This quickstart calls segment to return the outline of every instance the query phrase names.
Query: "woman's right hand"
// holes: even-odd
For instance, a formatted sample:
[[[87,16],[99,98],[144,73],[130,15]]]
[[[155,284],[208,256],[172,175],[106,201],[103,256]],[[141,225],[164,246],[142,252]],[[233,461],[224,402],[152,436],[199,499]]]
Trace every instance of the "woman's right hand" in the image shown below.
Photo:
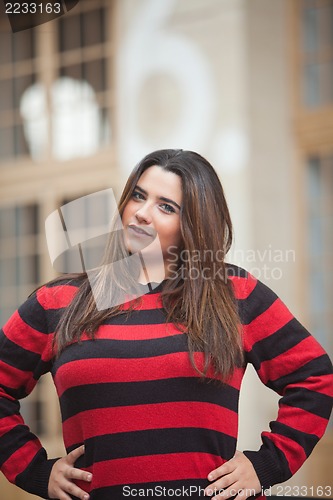
[[[78,480],[90,482],[92,479],[92,474],[74,467],[74,464],[79,457],[84,454],[84,445],[83,445],[73,450],[66,456],[56,461],[53,466],[51,472],[48,485],[48,494],[50,498],[62,500],[71,500],[70,494],[82,500],[89,500],[89,494],[77,486],[72,480]]]

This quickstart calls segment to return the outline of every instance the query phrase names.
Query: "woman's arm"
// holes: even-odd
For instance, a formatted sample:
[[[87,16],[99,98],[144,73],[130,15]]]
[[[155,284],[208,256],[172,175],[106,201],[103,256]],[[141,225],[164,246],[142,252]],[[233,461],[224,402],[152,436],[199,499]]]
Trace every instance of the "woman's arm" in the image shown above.
[[[48,460],[47,455],[38,438],[26,426],[20,413],[20,405],[18,400],[25,397],[32,391],[41,375],[49,371],[51,364],[51,356],[52,334],[50,333],[45,310],[41,303],[41,297],[45,303],[45,290],[42,288],[32,295],[12,316],[0,331],[0,468],[9,481],[29,492],[48,499],[48,483],[51,470],[57,459]]]
[[[293,475],[301,466],[325,431],[332,408],[333,384],[332,365],[324,349],[294,317],[273,291],[244,270],[238,268],[234,282],[243,329],[245,354],[247,362],[252,363],[263,383],[281,395],[277,419],[270,423],[271,432],[262,432],[262,445],[258,451],[237,452],[233,458],[207,475],[211,483],[206,489],[206,494],[215,493],[216,498],[229,498],[236,495],[236,500],[243,500],[277,483],[283,482]],[[218,494],[223,489],[223,495]]]
[[[312,335],[300,324],[274,292],[248,273],[246,284],[246,292],[244,297],[242,310],[244,329],[244,345],[247,360],[252,363],[263,383],[280,395],[278,414],[276,420],[270,423],[271,432],[262,432],[262,447],[257,451],[244,451],[245,456],[252,462],[263,488],[285,481],[299,469],[324,433],[331,413],[333,397],[333,384],[332,365],[328,355]]]
[[[29,492],[44,498],[55,498],[63,500],[70,500],[70,493],[81,499],[90,498],[87,493],[74,484],[74,480],[91,481],[92,477],[86,471],[75,468],[75,460],[85,452],[81,445],[63,458],[49,459],[37,436],[33,434],[25,424],[20,413],[20,405],[18,400],[28,395],[34,388],[39,378],[51,369],[53,354],[52,349],[53,337],[62,309],[69,304],[77,290],[76,286],[60,283],[43,287],[38,290],[15,312],[0,332],[0,468],[9,481]]]

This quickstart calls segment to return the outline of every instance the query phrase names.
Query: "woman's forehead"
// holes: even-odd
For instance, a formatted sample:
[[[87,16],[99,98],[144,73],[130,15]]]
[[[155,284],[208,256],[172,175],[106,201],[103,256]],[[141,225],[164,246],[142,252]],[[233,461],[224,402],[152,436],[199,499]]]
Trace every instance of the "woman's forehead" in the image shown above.
[[[138,186],[146,191],[150,194],[158,197],[172,195],[174,199],[176,197],[181,198],[176,202],[181,202],[182,194],[182,181],[180,176],[159,166],[155,165],[145,170],[138,179],[137,186]]]

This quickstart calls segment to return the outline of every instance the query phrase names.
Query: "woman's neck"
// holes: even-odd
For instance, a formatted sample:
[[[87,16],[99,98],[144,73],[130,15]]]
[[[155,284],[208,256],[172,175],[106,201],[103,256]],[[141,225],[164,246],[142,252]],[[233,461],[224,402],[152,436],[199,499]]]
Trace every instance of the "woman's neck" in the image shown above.
[[[156,266],[142,267],[137,281],[141,284],[154,283],[160,283],[172,275],[172,270],[171,272],[170,267],[166,261],[164,261],[164,268],[161,268],[161,266]]]

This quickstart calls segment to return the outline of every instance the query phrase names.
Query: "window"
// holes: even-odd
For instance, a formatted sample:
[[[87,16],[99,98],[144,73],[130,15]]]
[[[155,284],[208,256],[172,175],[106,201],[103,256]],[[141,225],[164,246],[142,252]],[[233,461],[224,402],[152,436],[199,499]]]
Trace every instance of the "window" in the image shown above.
[[[319,107],[333,104],[333,2],[330,0],[302,0],[299,2],[301,14],[300,18],[301,22],[300,36],[301,58],[300,62],[302,67],[301,88],[302,101],[304,106],[311,108]]]
[[[17,157],[30,157],[34,160],[64,160],[96,154],[100,149],[111,145],[111,122],[113,115],[113,88],[110,68],[113,62],[111,39],[113,34],[109,16],[113,3],[107,0],[87,0],[78,3],[74,8],[63,16],[50,22],[52,29],[46,30],[39,27],[12,34],[4,19],[0,24],[0,137],[1,163]]]
[[[81,4],[79,9],[75,9],[58,21],[58,45],[59,57],[58,78],[54,92],[54,97],[60,107],[54,108],[55,130],[57,132],[57,123],[61,124],[58,129],[60,133],[54,135],[54,151],[61,159],[92,154],[102,147],[110,142],[110,112],[108,108],[109,96],[109,88],[107,74],[107,35],[111,28],[106,26],[107,16],[107,11],[102,2],[89,1]],[[68,128],[68,134],[63,134],[64,128]]]
[[[333,301],[333,264],[332,260],[333,248],[333,155],[331,156],[317,156],[310,159],[308,163],[308,245],[309,272],[310,284],[310,312],[313,331],[319,340],[329,353],[333,356],[333,345],[331,332],[333,317],[332,305]]]
[[[14,157],[25,155],[29,154],[28,145],[24,131],[24,125],[20,110],[20,106],[21,98],[25,90],[31,86],[36,80],[36,72],[35,65],[36,61],[35,34],[35,30],[26,30],[18,33],[12,34],[0,29],[0,63],[1,67],[0,76],[0,148],[2,161]]]
[[[3,324],[19,305],[22,302],[26,299],[29,294],[37,285],[39,281],[39,265],[38,242],[39,225],[38,224],[38,208],[36,204],[26,205],[4,207],[0,208],[0,300],[1,304],[0,315],[0,323]]]

